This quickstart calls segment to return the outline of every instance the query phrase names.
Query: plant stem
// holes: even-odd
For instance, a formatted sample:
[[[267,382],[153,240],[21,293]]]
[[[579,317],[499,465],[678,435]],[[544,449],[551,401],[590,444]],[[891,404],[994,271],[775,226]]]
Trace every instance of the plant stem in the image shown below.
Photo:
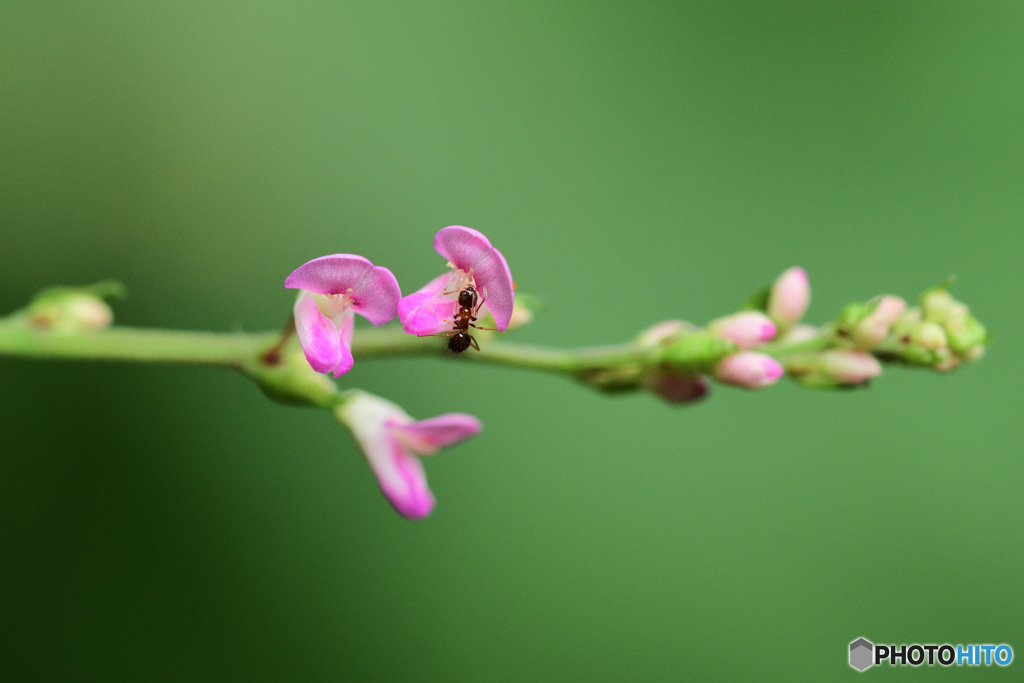
[[[53,332],[33,329],[4,320],[0,325],[0,356],[15,356],[46,359],[93,360],[112,360],[203,365],[240,369],[261,349],[273,343],[279,336],[275,333],[219,333],[121,327],[113,327],[100,331],[72,332]]]

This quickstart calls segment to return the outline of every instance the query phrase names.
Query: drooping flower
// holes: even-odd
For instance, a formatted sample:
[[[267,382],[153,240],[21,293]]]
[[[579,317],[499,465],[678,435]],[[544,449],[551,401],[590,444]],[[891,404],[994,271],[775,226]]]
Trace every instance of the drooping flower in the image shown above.
[[[297,334],[308,362],[314,370],[338,377],[352,368],[353,360],[350,349],[354,325],[354,314],[359,313],[377,327],[395,318],[401,293],[396,278],[387,268],[376,266],[362,256],[347,254],[334,254],[313,259],[296,269],[285,279],[284,287],[301,290],[294,306],[294,317]]]
[[[419,421],[414,420],[396,404],[366,392],[355,391],[350,399],[334,410],[340,420],[352,430],[377,478],[383,493],[398,513],[408,518],[415,519],[426,517],[434,508],[435,499],[427,483],[425,472],[418,456],[432,455],[440,448],[458,443],[480,432],[482,425],[478,419],[468,414],[450,413]]]
[[[398,305],[398,314],[404,329],[408,334],[427,335],[450,331],[457,307],[458,293],[469,285],[473,286],[480,295],[481,311],[491,311],[496,329],[504,331],[508,327],[514,309],[514,289],[510,270],[504,257],[481,232],[462,226],[450,226],[440,230],[435,236],[434,247],[439,254],[447,259],[452,270],[433,279],[419,290],[403,298]]]
[[[742,351],[727,356],[718,363],[714,369],[715,377],[722,382],[751,389],[762,388],[775,383],[784,373],[783,367],[772,357],[762,353],[751,351]]]

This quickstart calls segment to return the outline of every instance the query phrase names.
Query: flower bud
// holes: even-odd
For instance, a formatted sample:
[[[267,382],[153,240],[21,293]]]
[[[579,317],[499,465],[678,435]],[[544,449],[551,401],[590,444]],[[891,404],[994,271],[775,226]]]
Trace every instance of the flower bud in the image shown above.
[[[638,346],[645,347],[667,346],[672,343],[675,339],[684,334],[688,334],[698,329],[691,323],[679,320],[666,320],[658,323],[640,332],[635,341]]]
[[[746,311],[713,320],[707,327],[709,334],[731,341],[741,350],[751,349],[774,338],[777,328],[768,316],[758,311]]]
[[[881,374],[882,370],[880,363],[874,356],[864,351],[845,349],[834,349],[829,351],[794,354],[787,359],[789,373],[803,385],[813,388],[833,388],[860,385]]]
[[[988,334],[986,329],[976,318],[966,313],[962,315],[952,315],[946,320],[944,325],[950,348],[958,355],[963,355],[970,349],[976,346],[987,344]]]
[[[714,373],[716,378],[722,382],[751,389],[765,387],[775,383],[784,373],[783,367],[773,358],[765,354],[751,351],[743,351],[726,357],[715,366]]]
[[[659,360],[666,365],[684,374],[697,374],[708,370],[726,356],[736,351],[737,347],[733,342],[716,337],[705,332],[695,332],[677,337],[660,351]]]
[[[921,321],[912,328],[909,334],[909,342],[924,349],[933,350],[933,351],[947,347],[947,336],[942,326],[937,323],[929,321]]]
[[[862,349],[873,349],[887,337],[893,325],[904,311],[907,303],[901,298],[889,295],[883,295],[876,303],[873,308],[853,326],[851,336],[855,344]]]
[[[780,340],[789,344],[793,344],[815,338],[819,333],[819,329],[813,325],[805,324],[797,324],[788,330]]]
[[[969,313],[969,308],[964,304],[956,300],[945,287],[938,287],[921,294],[921,304],[925,319],[936,322],[943,323],[951,317],[963,317]]]
[[[107,328],[112,324],[113,316],[111,309],[102,298],[84,291],[57,288],[42,295],[32,302],[27,309],[28,318],[32,327],[59,332],[70,332],[93,331]]]
[[[705,377],[701,375],[686,375],[669,372],[660,371],[651,374],[644,378],[642,385],[669,403],[680,404],[692,403],[704,398],[708,393],[710,388]]]
[[[770,318],[781,328],[788,328],[801,320],[810,302],[810,290],[809,281],[806,271],[800,267],[794,267],[785,271],[776,279],[771,288],[768,301],[767,312]]]

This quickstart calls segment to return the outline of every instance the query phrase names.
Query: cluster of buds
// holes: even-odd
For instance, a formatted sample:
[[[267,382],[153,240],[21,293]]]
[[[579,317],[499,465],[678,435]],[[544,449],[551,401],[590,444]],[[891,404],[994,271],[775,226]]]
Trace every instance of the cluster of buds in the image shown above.
[[[641,334],[637,341],[640,345],[657,349],[659,360],[655,370],[644,373],[640,380],[641,385],[672,403],[686,403],[703,398],[709,391],[709,377],[722,383],[749,389],[760,389],[776,383],[785,373],[783,365],[776,358],[758,349],[767,343],[777,339],[782,331],[789,333],[795,331],[810,302],[810,289],[807,274],[803,268],[793,267],[782,273],[764,293],[758,310],[746,310],[713,320],[702,330],[684,321],[669,321],[658,324]]]
[[[354,315],[359,314],[378,326],[400,317],[405,332],[419,336],[444,336],[461,335],[471,341],[469,330],[480,317],[489,315],[495,330],[505,331],[513,321],[515,287],[506,260],[481,232],[462,226],[448,226],[437,233],[433,244],[450,268],[417,291],[402,298],[399,284],[391,271],[355,254],[332,254],[308,261],[287,276],[284,287],[299,290],[293,311],[296,334],[310,369],[338,377],[350,371],[354,363],[351,349],[354,332]],[[421,518],[433,511],[434,499],[418,456],[428,455],[480,432],[481,424],[475,417],[457,412],[416,422],[393,403],[365,392],[349,391],[335,408],[336,415],[354,434],[376,476],[384,495],[399,513],[409,518]]]
[[[906,310],[894,323],[889,337],[877,347],[880,355],[914,365],[925,366],[944,372],[952,370],[964,362],[975,361],[983,356],[989,339],[988,331],[970,312],[968,306],[952,297],[945,285],[926,291],[921,297],[920,306]]]

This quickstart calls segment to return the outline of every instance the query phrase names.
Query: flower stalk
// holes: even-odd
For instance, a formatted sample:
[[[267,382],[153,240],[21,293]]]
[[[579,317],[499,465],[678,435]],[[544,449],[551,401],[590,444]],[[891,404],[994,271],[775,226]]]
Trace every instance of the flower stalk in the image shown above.
[[[296,329],[295,318],[281,332],[225,333],[136,328],[113,325],[106,298],[121,294],[119,286],[107,283],[81,288],[52,288],[43,292],[23,309],[0,319],[0,357],[70,360],[100,360],[209,366],[235,370],[252,379],[271,400],[330,410],[353,432],[389,501],[402,516],[418,518],[428,515],[435,505],[419,458],[474,435],[482,426],[473,416],[457,413],[415,420],[390,401],[353,389],[340,390],[332,378],[352,367],[351,360],[421,355],[457,362],[486,363],[560,374],[607,393],[649,391],[672,404],[689,404],[707,397],[712,380],[754,390],[770,386],[784,374],[808,389],[833,389],[863,386],[880,374],[884,363],[897,363],[945,372],[983,357],[990,335],[965,305],[952,297],[945,285],[925,291],[918,306],[907,306],[901,298],[887,296],[847,305],[832,322],[816,328],[800,322],[809,297],[805,272],[790,268],[750,310],[722,316],[703,327],[676,320],[660,322],[623,344],[563,349],[515,343],[490,332],[482,351],[453,355],[445,339],[408,333],[409,318],[388,323],[399,297],[390,272],[346,255],[334,255],[326,262],[343,281],[338,301],[316,302],[314,296],[334,296],[334,292],[311,276],[298,285],[314,290],[300,294],[296,307],[306,319]],[[380,326],[349,331],[354,311]],[[498,299],[497,313],[506,327],[514,313]],[[450,305],[432,288],[427,306]],[[497,262],[491,277],[508,275],[502,259]],[[478,268],[479,278],[496,290],[486,268]]]

